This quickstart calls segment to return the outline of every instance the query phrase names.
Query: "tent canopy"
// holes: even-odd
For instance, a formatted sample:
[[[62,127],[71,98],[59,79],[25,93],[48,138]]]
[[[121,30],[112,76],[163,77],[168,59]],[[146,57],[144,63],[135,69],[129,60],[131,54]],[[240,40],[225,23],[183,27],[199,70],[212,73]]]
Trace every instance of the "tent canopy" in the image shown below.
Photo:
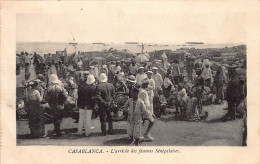
[[[166,59],[167,59],[167,56],[165,52],[161,55],[161,58]]]
[[[142,54],[139,55],[135,58],[136,62],[140,63],[149,61],[149,59],[146,55]]]

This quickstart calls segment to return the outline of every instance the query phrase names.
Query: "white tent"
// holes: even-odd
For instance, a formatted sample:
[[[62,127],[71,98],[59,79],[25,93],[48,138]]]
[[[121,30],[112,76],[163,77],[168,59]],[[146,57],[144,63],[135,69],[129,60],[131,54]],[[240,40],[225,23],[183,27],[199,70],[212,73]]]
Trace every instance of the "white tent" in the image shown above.
[[[163,59],[167,59],[167,56],[165,52],[161,55],[162,60]]]

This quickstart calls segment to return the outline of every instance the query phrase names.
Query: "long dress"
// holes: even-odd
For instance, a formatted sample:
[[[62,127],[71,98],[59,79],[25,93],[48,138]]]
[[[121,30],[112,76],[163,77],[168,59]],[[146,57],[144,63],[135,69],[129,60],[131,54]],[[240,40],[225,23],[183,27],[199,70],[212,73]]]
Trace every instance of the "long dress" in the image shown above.
[[[136,102],[135,100],[134,102],[133,98],[129,98],[124,105],[125,110],[129,111],[128,112],[127,125],[127,133],[128,135],[137,139],[139,139],[141,136],[142,131],[141,127],[142,121],[142,117],[147,117],[145,116],[149,115],[148,110],[147,112],[145,104],[139,97]]]
[[[151,104],[149,98],[149,96],[146,90],[142,88],[139,89],[138,98],[139,98],[143,101],[146,107],[146,111],[150,114],[148,114],[143,118],[146,119],[152,122],[154,121],[153,112],[151,108]]]
[[[40,92],[37,90],[31,90],[29,91],[28,104],[28,110],[29,126],[31,133],[33,137],[40,137],[44,135],[45,133],[44,117],[44,113],[40,106],[40,102],[36,99],[35,98],[36,92]]]
[[[155,81],[151,78],[152,79],[148,79],[149,83],[149,85],[146,90],[147,90],[147,91],[149,98],[150,106],[152,113],[153,111],[153,103],[154,93],[155,85]]]
[[[216,91],[216,100],[218,101],[222,101],[224,98],[224,87],[223,89],[224,83],[225,83],[227,78],[226,78],[223,68],[223,66],[221,66],[217,71],[215,78],[215,79],[214,83],[215,81]]]

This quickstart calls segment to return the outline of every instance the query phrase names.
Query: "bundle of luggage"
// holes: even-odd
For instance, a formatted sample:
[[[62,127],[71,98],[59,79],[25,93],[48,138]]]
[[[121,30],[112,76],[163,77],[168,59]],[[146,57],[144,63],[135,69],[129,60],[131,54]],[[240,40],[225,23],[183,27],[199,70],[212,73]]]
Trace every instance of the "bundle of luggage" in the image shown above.
[[[210,88],[206,86],[204,86],[204,90],[202,96],[202,104],[205,105],[209,105],[213,103],[213,95]]]

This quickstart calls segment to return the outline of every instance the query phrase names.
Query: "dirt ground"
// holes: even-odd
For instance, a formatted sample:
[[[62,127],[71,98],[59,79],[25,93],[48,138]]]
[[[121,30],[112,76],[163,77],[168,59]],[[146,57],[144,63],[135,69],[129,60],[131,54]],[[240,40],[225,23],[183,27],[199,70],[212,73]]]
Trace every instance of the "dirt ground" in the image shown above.
[[[238,119],[233,121],[223,122],[219,119],[225,115],[227,111],[222,109],[228,108],[226,102],[221,105],[214,105],[204,106],[203,110],[208,112],[209,114],[206,120],[198,122],[177,121],[173,114],[164,115],[160,120],[156,120],[154,126],[151,131],[151,135],[156,139],[152,142],[142,142],[140,146],[213,146],[241,146],[242,142],[243,123],[243,119]],[[61,125],[63,135],[60,137],[54,137],[50,135],[46,138],[34,139],[29,138],[30,131],[28,127],[28,121],[17,121],[17,145],[52,145],[75,146],[123,146],[127,145],[131,142],[126,133],[126,121],[114,122],[115,135],[100,136],[101,132],[99,118],[92,120],[92,127],[95,127],[91,130],[91,134],[89,137],[79,136],[76,135],[77,129],[77,123],[74,123],[74,120],[70,118],[64,118]],[[17,74],[17,86],[20,86],[20,82],[24,77],[24,68],[19,76]],[[50,124],[45,125],[45,129],[48,134],[52,133],[54,125]],[[147,126],[146,122],[143,126],[143,131]],[[31,80],[35,77],[33,72]]]
[[[222,105],[216,105],[204,106],[203,110],[208,111],[209,115],[206,120],[199,122],[176,121],[174,115],[167,115],[156,121],[150,134],[156,139],[152,142],[143,142],[139,145],[144,146],[214,146],[241,146],[242,141],[243,121],[241,118],[233,121],[223,122],[219,120],[227,111],[222,109],[228,105],[225,103]],[[17,145],[59,145],[82,146],[86,145],[91,146],[120,146],[127,145],[131,142],[126,133],[126,122],[124,121],[114,122],[115,135],[100,136],[100,123],[98,118],[93,120],[92,121],[92,127],[95,127],[91,131],[90,137],[78,136],[75,134],[77,131],[77,123],[74,123],[74,120],[70,118],[64,118],[61,127],[63,134],[61,137],[54,137],[50,136],[46,138],[36,139],[28,139],[30,132],[27,121],[17,121]],[[49,135],[53,130],[53,125],[48,123],[45,127]],[[147,125],[145,123],[142,128],[145,129]]]

